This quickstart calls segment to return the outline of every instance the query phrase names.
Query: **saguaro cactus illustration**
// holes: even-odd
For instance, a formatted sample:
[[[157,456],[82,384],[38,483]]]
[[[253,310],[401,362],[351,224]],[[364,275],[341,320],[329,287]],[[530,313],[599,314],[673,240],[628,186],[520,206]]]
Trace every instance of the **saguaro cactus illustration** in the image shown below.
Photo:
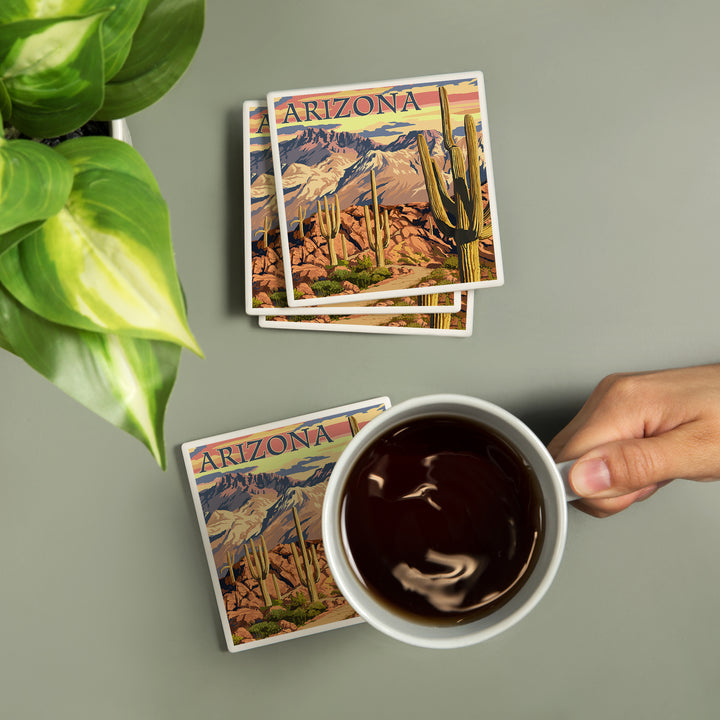
[[[359,427],[357,419],[354,415],[349,415],[348,419],[351,432],[351,436],[354,437],[359,431]]]
[[[246,562],[250,573],[253,578],[258,581],[265,605],[270,606],[272,601],[266,586],[266,581],[270,568],[268,550],[263,536],[261,534],[260,539],[260,552],[255,545],[254,539],[250,539],[251,551],[249,549],[247,544],[244,545],[246,556]]]
[[[235,572],[234,574],[235,553],[233,552],[227,551],[226,556],[227,564],[221,568],[221,570],[228,569],[228,575],[232,584],[234,585],[236,581]]]
[[[319,600],[317,588],[317,583],[320,578],[320,573],[316,549],[312,543],[306,543],[302,530],[297,510],[294,506],[292,509],[294,521],[298,537],[298,542],[302,559],[298,554],[295,543],[291,545],[291,549],[299,577],[300,581],[308,590],[311,603]]]
[[[256,234],[263,233],[263,238],[259,244],[259,248],[263,250],[267,250],[268,246],[268,236],[270,227],[270,223],[269,218],[265,216],[263,225],[263,229],[256,231]]]
[[[451,321],[451,313],[429,313],[429,317],[430,327],[433,329],[449,329]],[[420,295],[418,304],[422,307],[425,306],[434,306],[439,304],[439,293],[432,293],[424,295]]]
[[[489,211],[484,211],[483,206],[477,134],[474,117],[467,113],[464,118],[468,168],[467,174],[462,152],[453,139],[447,89],[440,86],[439,91],[444,145],[449,154],[453,181],[453,197],[448,194],[444,178],[434,159],[430,158],[427,142],[422,133],[417,136],[417,143],[431,210],[438,229],[446,236],[454,236],[458,254],[458,264],[461,282],[474,282],[480,280],[479,240],[492,238],[492,228],[487,225]],[[494,254],[490,253],[489,259],[494,259]]]
[[[298,206],[298,225],[296,229],[296,238],[299,240],[303,238],[304,234],[304,222],[306,218],[306,215],[302,205],[300,203]]]
[[[384,250],[389,249],[390,239],[390,226],[388,212],[385,208],[382,215],[380,214],[377,193],[375,174],[374,170],[371,170],[371,187],[373,211],[372,219],[370,214],[370,210],[368,206],[364,206],[365,221],[368,239],[368,244],[375,253],[377,267],[385,267],[385,261]]]
[[[338,196],[335,194],[333,207],[329,208],[327,196],[324,199],[324,216],[320,200],[317,203],[317,217],[321,235],[328,241],[330,265],[338,265],[337,256],[334,245],[334,242],[339,232],[340,226],[340,210]]]

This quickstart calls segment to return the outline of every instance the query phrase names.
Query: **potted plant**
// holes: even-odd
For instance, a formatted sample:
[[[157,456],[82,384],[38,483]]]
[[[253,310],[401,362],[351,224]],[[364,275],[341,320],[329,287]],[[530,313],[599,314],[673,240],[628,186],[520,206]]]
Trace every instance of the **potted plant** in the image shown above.
[[[176,377],[182,346],[202,355],[188,325],[185,305],[172,250],[168,210],[155,179],[144,160],[129,144],[108,136],[84,135],[89,122],[120,119],[151,105],[171,88],[188,66],[199,43],[203,27],[205,0],[58,0],[50,4],[26,0],[3,0],[0,6],[0,316],[0,347],[18,356],[70,396],[143,442],[164,470],[166,462],[163,432],[165,408]]]

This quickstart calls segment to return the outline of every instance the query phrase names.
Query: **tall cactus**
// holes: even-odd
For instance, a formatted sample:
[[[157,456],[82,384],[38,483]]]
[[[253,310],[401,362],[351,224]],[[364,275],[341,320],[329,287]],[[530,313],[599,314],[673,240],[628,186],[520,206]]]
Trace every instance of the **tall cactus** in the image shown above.
[[[447,312],[440,312],[438,313],[430,313],[429,316],[430,327],[433,329],[449,329],[451,321],[451,313]],[[418,296],[419,306],[437,306],[439,303],[439,293],[431,293],[429,294]]]
[[[312,543],[308,543],[310,551],[309,553],[302,530],[297,509],[293,506],[292,511],[298,539],[302,560],[299,556],[295,544],[291,544],[291,549],[299,577],[300,581],[308,590],[311,602],[319,601],[319,597],[317,589],[317,584],[320,578],[320,573],[316,549]]]
[[[281,593],[276,575],[274,573],[270,573],[272,578],[276,599],[281,602],[282,596],[281,598]]]
[[[450,329],[451,325],[452,314],[449,312],[443,312],[441,313],[435,313],[431,315],[430,325],[432,329]]]
[[[266,582],[270,568],[269,557],[267,547],[263,536],[261,534],[260,539],[261,547],[259,553],[253,538],[250,540],[251,548],[251,552],[245,543],[246,563],[251,575],[259,584],[264,602],[266,606],[270,606],[272,602],[266,586]]]
[[[453,181],[453,197],[448,194],[445,181],[434,159],[430,158],[427,143],[422,133],[417,136],[417,143],[431,210],[438,229],[446,236],[454,236],[458,254],[458,264],[461,282],[475,282],[480,280],[479,240],[492,238],[492,231],[489,225],[489,207],[486,212],[483,207],[477,134],[474,117],[468,113],[464,117],[464,124],[467,152],[468,170],[467,175],[462,152],[453,139],[447,90],[440,86],[439,91],[444,145],[449,154]],[[494,259],[494,253],[489,253],[488,259]]]
[[[373,214],[371,219],[369,206],[364,206],[365,221],[369,246],[375,253],[377,267],[385,267],[385,261],[384,250],[389,249],[390,239],[390,226],[388,212],[385,208],[382,215],[380,214],[376,187],[375,172],[371,169],[371,190],[372,196]],[[374,231],[373,228],[373,219],[374,221]]]
[[[262,232],[263,238],[259,243],[258,247],[263,250],[268,250],[268,236],[270,227],[270,223],[269,219],[266,215],[264,219],[263,229],[256,231],[256,235]]]
[[[234,571],[235,555],[234,551],[232,554],[229,550],[226,553],[227,564],[221,568],[221,570],[228,569],[228,576],[230,580],[233,585],[236,583],[236,579]]]
[[[418,295],[418,305],[422,307],[429,306],[437,306],[439,303],[439,293],[427,293],[429,294]]]
[[[296,229],[296,237],[299,241],[303,238],[304,234],[304,222],[306,218],[306,215],[302,205],[298,203],[298,225]]]
[[[330,264],[334,266],[338,264],[336,250],[335,252],[334,242],[339,232],[340,226],[340,210],[338,196],[335,194],[333,207],[329,208],[327,196],[324,199],[324,216],[320,200],[317,203],[317,217],[321,235],[328,241]]]
[[[351,436],[354,437],[359,431],[359,425],[357,419],[354,415],[348,416],[348,420],[351,432]]]

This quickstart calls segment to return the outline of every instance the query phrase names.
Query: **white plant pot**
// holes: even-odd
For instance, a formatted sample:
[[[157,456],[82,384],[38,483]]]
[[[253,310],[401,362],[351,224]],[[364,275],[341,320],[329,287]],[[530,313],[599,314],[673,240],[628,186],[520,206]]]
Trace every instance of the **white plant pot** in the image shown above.
[[[125,119],[111,120],[111,133],[112,137],[120,140],[132,146],[132,141],[128,126]]]

